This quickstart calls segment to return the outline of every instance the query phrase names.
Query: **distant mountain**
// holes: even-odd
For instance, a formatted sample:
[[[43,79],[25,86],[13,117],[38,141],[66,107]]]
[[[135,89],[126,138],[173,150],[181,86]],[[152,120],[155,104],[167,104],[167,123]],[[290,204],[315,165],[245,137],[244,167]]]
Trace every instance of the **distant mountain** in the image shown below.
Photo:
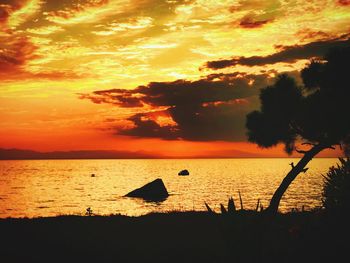
[[[196,157],[198,158],[257,158],[264,157],[264,155],[257,153],[251,153],[249,152],[232,149],[233,150],[217,151],[211,151],[206,154],[200,155]]]
[[[179,156],[160,156],[149,152],[139,151],[131,152],[133,151],[93,150],[65,151],[41,152],[31,150],[13,149],[4,149],[0,148],[0,160],[19,160],[62,159],[157,159],[155,158],[161,159],[168,158],[166,159],[197,158],[251,158],[262,157],[258,155],[242,151],[235,150],[231,150],[222,152],[218,151],[213,151],[206,154],[200,155],[194,157],[184,156],[183,157]]]
[[[39,152],[30,150],[10,149],[0,149],[0,160],[22,160],[45,159],[132,159],[155,158],[159,158],[159,156],[154,155],[150,153],[138,151],[139,152],[119,151],[91,150],[69,151],[63,151],[43,152]]]
[[[237,150],[213,151],[191,157],[189,156],[166,156],[144,151],[124,151],[102,150],[89,150],[67,151],[40,152],[31,150],[11,149],[4,149],[0,148],[0,160],[13,160],[58,159],[175,159],[208,158],[271,158],[288,157],[285,153],[275,154],[277,153],[272,154],[268,152],[264,153],[253,153]],[[337,151],[329,152],[321,153],[319,157],[341,157]],[[294,155],[290,157],[299,157],[301,156]]]

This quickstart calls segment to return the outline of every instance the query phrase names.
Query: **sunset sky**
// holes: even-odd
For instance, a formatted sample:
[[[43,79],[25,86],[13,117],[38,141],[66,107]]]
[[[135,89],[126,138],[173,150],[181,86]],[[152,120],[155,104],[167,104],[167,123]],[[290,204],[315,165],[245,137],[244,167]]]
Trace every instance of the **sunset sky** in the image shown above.
[[[276,75],[283,72],[295,77],[300,84],[299,72],[311,58],[322,57],[330,47],[350,46],[350,0],[187,0],[86,0],[82,1],[66,0],[0,0],[0,148],[30,149],[39,151],[72,150],[107,150],[151,152],[160,156],[183,156],[187,157],[204,156],[285,156],[281,147],[261,151],[257,146],[246,143],[245,117],[248,112],[259,108],[259,90],[273,83]],[[327,157],[335,153],[326,152]]]

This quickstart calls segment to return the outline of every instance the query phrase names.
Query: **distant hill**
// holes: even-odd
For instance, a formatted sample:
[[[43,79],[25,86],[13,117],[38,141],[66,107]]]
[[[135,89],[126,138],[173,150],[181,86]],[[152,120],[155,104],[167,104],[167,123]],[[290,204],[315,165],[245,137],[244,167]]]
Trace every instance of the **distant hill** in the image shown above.
[[[46,159],[131,159],[154,158],[159,158],[159,157],[146,152],[113,151],[97,150],[92,151],[88,150],[74,151],[64,151],[42,152],[34,151],[30,150],[10,149],[0,149],[0,160],[23,160]]]
[[[210,152],[206,154],[200,155],[194,157],[182,156],[184,157],[178,156],[177,157],[171,156],[160,156],[149,152],[141,151],[136,151],[134,152],[130,151],[96,150],[63,151],[44,152],[40,152],[31,150],[13,149],[4,149],[0,148],[0,160],[19,160],[62,159],[159,159],[196,158],[251,158],[262,157],[259,155],[250,153],[242,151],[232,150],[223,152],[217,151]]]
[[[183,159],[200,158],[271,158],[289,157],[283,152],[280,154],[260,153],[252,153],[238,150],[216,151],[207,152],[206,154],[199,155],[191,157],[187,156],[160,156],[160,155],[145,151],[124,151],[102,150],[90,150],[68,151],[38,152],[40,151],[16,149],[4,149],[0,148],[0,160],[18,160],[63,159],[178,159],[185,158]],[[329,151],[327,152],[321,153],[319,157],[341,157],[337,151]],[[293,155],[292,157],[301,157],[299,156]]]

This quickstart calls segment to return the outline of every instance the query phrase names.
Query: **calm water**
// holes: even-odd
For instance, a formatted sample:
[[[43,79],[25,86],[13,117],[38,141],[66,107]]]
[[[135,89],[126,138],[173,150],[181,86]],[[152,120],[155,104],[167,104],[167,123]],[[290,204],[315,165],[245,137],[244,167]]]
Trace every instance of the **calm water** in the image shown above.
[[[192,159],[190,160],[58,160],[0,161],[0,218],[11,217],[26,217],[53,216],[63,214],[84,214],[87,207],[91,207],[95,214],[114,214],[139,215],[155,211],[188,210],[205,210],[204,200],[217,211],[220,203],[227,203],[228,197],[233,196],[238,206],[238,190],[243,198],[244,208],[255,208],[258,198],[262,199],[262,204],[266,207],[274,191],[290,168],[289,164],[292,160],[296,163],[297,159]],[[337,163],[337,159],[315,159],[310,163],[308,172],[299,176],[291,186],[285,195],[280,206],[281,211],[285,212],[295,208],[300,209],[303,205],[307,210],[321,205],[321,191],[323,182],[321,174],[326,172],[329,167]],[[145,184],[157,178],[162,178],[171,196],[162,203],[151,203],[136,199],[122,197],[128,192]],[[177,172],[187,168],[190,172],[190,176],[178,176]],[[93,172],[96,176],[90,177]]]

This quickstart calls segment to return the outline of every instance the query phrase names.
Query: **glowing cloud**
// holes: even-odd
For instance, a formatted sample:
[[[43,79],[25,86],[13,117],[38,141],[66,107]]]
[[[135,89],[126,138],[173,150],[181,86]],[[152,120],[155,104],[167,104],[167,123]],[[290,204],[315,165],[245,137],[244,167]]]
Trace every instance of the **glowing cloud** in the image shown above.
[[[67,25],[83,23],[94,23],[110,16],[118,14],[123,12],[130,5],[130,1],[126,0],[89,0],[82,4],[78,3],[71,6],[61,10],[48,12],[44,13],[46,15],[46,19],[51,22]]]
[[[15,10],[10,16],[8,22],[8,24],[10,28],[14,28],[18,26],[34,16],[36,14],[39,12],[44,2],[43,0],[24,0],[22,1],[13,1],[14,6]]]
[[[36,145],[53,149],[74,144],[75,150],[89,142],[91,147],[130,147],[134,150],[141,150],[148,146],[159,145],[159,152],[167,151],[169,147],[159,143],[161,139],[167,139],[169,144],[185,151],[189,149],[183,145],[190,145],[199,149],[219,146],[226,149],[238,140],[244,140],[244,115],[258,105],[257,97],[259,89],[280,73],[287,72],[300,80],[299,71],[313,57],[320,57],[332,46],[349,45],[350,3],[345,0],[306,1],[268,0],[175,0],[68,0],[56,1],[34,0],[5,0],[0,2],[0,102],[2,113],[0,119],[1,140],[0,147],[8,146],[32,148]],[[200,147],[199,140],[212,141]],[[43,145],[43,138],[51,143]],[[78,92],[83,99],[77,99]],[[219,143],[215,139],[226,141]]]

